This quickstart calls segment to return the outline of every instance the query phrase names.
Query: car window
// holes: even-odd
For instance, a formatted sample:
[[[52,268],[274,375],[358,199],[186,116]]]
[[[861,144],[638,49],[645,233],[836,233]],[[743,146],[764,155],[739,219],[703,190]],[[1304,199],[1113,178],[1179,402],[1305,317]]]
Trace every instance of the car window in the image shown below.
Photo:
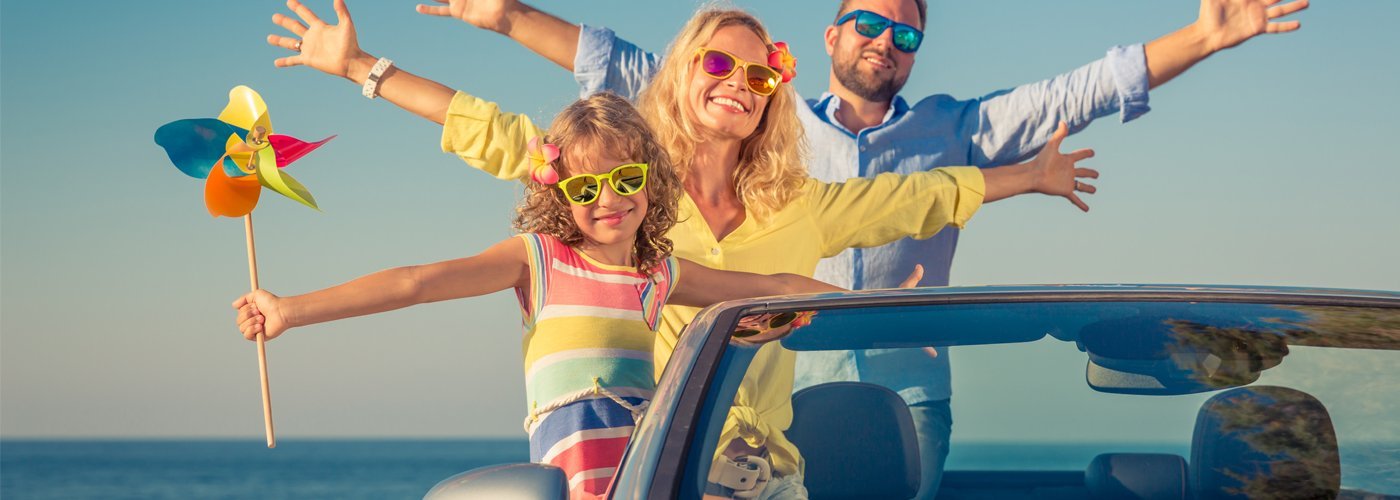
[[[798,473],[812,496],[899,496],[904,489],[920,487],[923,463],[943,459],[942,488],[987,494],[990,487],[1052,487],[1089,496],[1097,488],[1122,481],[1113,474],[1137,474],[1191,485],[1187,496],[1224,492],[1266,497],[1311,490],[1400,494],[1400,479],[1393,472],[1400,455],[1400,363],[1400,316],[1395,309],[1255,303],[1165,302],[918,305],[808,310],[794,319],[771,311],[741,320],[711,389],[732,399],[708,409],[696,434],[684,495],[699,497],[705,488],[730,494],[712,484],[716,474],[737,480],[756,467],[748,455],[767,461],[771,486],[788,487]],[[798,450],[797,468],[785,448],[788,441]],[[774,404],[774,386],[790,395]]]

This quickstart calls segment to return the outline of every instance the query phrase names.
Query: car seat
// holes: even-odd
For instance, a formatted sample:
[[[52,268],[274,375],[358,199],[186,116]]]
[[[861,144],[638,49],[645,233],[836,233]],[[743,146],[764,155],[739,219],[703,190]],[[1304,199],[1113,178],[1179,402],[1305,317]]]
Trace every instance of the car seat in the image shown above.
[[[882,386],[857,382],[831,382],[810,387],[797,392],[792,396],[793,420],[786,435],[798,448],[805,460],[805,485],[812,499],[858,498],[863,499],[909,499],[917,493],[920,483],[919,451],[912,417],[904,400],[894,392]]]
[[[1091,499],[1186,500],[1188,492],[1186,460],[1179,455],[1148,453],[1105,453],[1095,457],[1085,471],[1085,485]]]
[[[1340,490],[1340,465],[1337,441],[1330,417],[1324,405],[1311,395],[1289,388],[1270,386],[1251,386],[1224,391],[1207,400],[1199,411],[1193,436],[1189,477],[1194,496],[1199,499],[1252,498],[1335,498]]]

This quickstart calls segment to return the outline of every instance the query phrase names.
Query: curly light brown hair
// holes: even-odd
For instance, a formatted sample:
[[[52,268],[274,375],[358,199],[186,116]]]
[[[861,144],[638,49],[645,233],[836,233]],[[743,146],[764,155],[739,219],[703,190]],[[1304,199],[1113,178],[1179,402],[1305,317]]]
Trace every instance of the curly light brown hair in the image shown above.
[[[625,99],[610,93],[600,93],[574,102],[556,116],[542,141],[560,147],[561,155],[554,165],[560,179],[568,178],[593,154],[605,150],[610,156],[649,164],[644,194],[648,201],[648,207],[636,235],[634,246],[634,258],[639,272],[650,273],[672,253],[673,243],[665,235],[677,222],[678,202],[682,192],[682,185],[669,156],[638,111]],[[572,248],[580,244],[586,239],[572,217],[570,203],[556,185],[546,185],[527,179],[524,199],[517,208],[513,225],[518,231],[553,235]]]

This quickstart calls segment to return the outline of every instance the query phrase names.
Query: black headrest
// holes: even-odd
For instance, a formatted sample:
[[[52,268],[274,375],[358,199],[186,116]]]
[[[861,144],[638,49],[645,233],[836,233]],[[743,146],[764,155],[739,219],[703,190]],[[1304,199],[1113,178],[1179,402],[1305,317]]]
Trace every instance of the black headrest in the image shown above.
[[[1325,406],[1311,395],[1293,389],[1271,386],[1251,386],[1224,391],[1207,400],[1199,411],[1193,437],[1190,465],[1190,480],[1197,499],[1237,498],[1335,498],[1340,490],[1340,461],[1334,428]]]
[[[920,483],[919,452],[912,419],[906,403],[894,392],[882,386],[856,382],[833,382],[806,388],[794,394],[792,400],[794,417],[786,436],[798,447],[805,460],[805,485],[811,498],[909,499],[917,493]]]
[[[1085,483],[1091,499],[1122,499],[1183,500],[1187,498],[1187,464],[1185,458],[1172,454],[1130,453],[1111,453],[1097,455],[1085,470]]]

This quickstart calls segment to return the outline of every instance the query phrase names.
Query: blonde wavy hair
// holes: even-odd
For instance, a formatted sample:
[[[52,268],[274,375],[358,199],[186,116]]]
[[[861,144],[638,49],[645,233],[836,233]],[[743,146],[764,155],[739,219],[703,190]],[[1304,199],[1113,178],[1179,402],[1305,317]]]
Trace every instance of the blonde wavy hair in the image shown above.
[[[561,180],[579,172],[573,162],[586,162],[593,153],[606,152],[611,156],[649,164],[644,194],[647,198],[648,206],[634,244],[634,256],[639,272],[650,273],[673,252],[673,244],[665,235],[676,224],[678,199],[682,191],[682,185],[669,156],[639,113],[627,100],[610,93],[600,93],[575,102],[557,115],[542,141],[559,146],[561,156],[554,164]],[[569,203],[557,185],[545,185],[527,179],[524,199],[517,208],[513,226],[519,231],[548,234],[558,238],[565,244],[575,248],[586,239],[573,218]]]
[[[751,31],[772,51],[773,41],[759,20],[745,11],[726,7],[704,7],[692,17],[674,40],[652,81],[640,96],[638,106],[660,142],[676,162],[678,174],[682,182],[690,175],[697,145],[707,140],[707,132],[697,127],[698,121],[684,96],[696,67],[694,56],[697,49],[710,41],[719,29],[731,26],[741,26]],[[746,208],[761,220],[783,208],[797,196],[808,175],[805,165],[805,137],[796,113],[800,100],[791,86],[783,83],[769,99],[755,132],[741,142],[738,165],[733,177],[737,193]]]

